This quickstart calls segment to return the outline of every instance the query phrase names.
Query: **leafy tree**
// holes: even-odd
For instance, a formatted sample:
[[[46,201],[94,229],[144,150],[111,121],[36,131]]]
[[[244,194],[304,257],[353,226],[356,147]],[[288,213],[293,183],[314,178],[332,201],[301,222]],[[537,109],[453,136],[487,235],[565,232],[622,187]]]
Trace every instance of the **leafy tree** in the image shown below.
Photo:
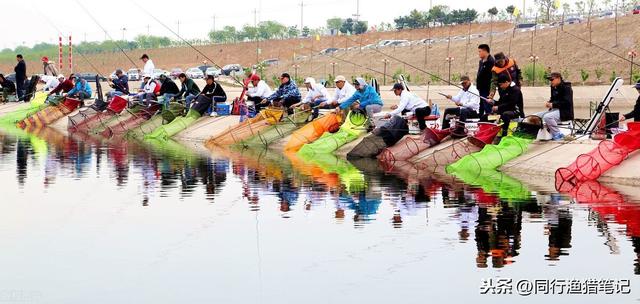
[[[332,30],[340,30],[341,27],[344,21],[342,18],[341,18],[333,17],[335,18],[331,18],[326,21],[327,29]]]
[[[445,5],[435,5],[430,9],[428,13],[428,17],[427,17],[429,22],[439,22],[444,24],[446,20],[447,16],[449,12],[449,7]]]
[[[308,37],[310,35],[310,31],[309,27],[305,26],[304,28],[303,26],[302,32],[302,36],[304,37]]]
[[[290,38],[294,38],[299,36],[300,34],[300,32],[297,26],[290,26],[287,30],[287,37]]]
[[[351,33],[352,33],[353,29],[354,21],[352,18],[347,18],[343,23],[340,28],[340,32],[344,34]]]
[[[557,9],[555,6],[555,0],[535,0],[535,4],[539,6],[540,12],[543,14],[544,20],[549,21],[553,12]]]
[[[494,6],[495,7],[490,8],[487,12],[493,19],[499,12],[498,9]]]
[[[362,34],[368,31],[368,25],[366,21],[359,21],[355,23],[353,27],[353,33],[356,34]]]

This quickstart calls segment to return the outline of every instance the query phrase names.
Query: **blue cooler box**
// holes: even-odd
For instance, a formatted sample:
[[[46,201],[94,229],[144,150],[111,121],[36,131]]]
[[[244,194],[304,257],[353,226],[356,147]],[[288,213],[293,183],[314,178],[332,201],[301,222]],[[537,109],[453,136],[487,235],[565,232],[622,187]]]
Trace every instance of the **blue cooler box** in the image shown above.
[[[231,109],[231,105],[228,105],[223,103],[221,104],[217,104],[215,110],[215,112],[219,115],[230,115]]]

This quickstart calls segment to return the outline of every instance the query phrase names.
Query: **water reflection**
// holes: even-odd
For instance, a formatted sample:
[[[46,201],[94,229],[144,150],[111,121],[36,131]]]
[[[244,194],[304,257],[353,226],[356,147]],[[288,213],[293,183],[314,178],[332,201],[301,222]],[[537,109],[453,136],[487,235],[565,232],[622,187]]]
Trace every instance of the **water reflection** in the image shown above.
[[[633,267],[635,274],[640,274],[640,208],[637,203],[616,191],[595,182],[578,185],[562,193],[534,190],[518,180],[496,171],[481,174],[459,173],[454,176],[446,175],[442,167],[426,173],[408,164],[397,163],[392,172],[385,172],[375,160],[359,160],[351,162],[333,155],[317,156],[308,159],[269,150],[221,150],[212,155],[196,152],[175,141],[149,141],[139,142],[109,141],[87,134],[76,133],[69,137],[52,128],[23,131],[7,129],[0,130],[0,173],[15,172],[17,185],[22,188],[32,178],[42,178],[42,189],[49,189],[62,179],[94,179],[100,183],[111,183],[123,191],[129,191],[144,208],[153,208],[156,199],[175,198],[181,201],[190,201],[202,198],[210,203],[229,201],[234,197],[220,194],[226,189],[237,189],[237,196],[246,202],[249,212],[277,213],[282,219],[293,219],[301,214],[319,214],[334,223],[349,223],[358,229],[366,229],[377,222],[396,229],[425,227],[420,230],[429,233],[429,227],[445,224],[430,222],[430,209],[436,208],[447,215],[447,222],[456,225],[452,236],[459,244],[475,244],[475,255],[460,258],[480,268],[503,268],[518,262],[523,248],[529,240],[523,238],[523,230],[526,225],[542,224],[543,229],[536,232],[545,236],[548,247],[541,258],[554,266],[574,253],[572,245],[574,229],[590,229],[587,225],[576,225],[575,212],[588,210],[588,225],[595,226],[610,254],[621,254],[619,235],[610,225],[621,225],[633,248],[635,256]]]

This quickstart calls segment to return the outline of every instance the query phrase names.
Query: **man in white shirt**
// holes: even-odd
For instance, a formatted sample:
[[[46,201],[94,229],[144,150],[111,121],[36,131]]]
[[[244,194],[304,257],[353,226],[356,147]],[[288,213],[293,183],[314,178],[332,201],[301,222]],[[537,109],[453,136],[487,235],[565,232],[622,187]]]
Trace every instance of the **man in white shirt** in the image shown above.
[[[153,62],[149,57],[147,54],[143,54],[140,58],[144,64],[143,70],[142,73],[144,75],[152,75],[154,74],[155,66]],[[144,80],[141,85],[141,88],[144,88],[145,84]]]
[[[398,105],[391,106],[392,112],[386,114],[383,118],[388,119],[396,115],[401,115],[409,112],[414,115],[419,124],[420,130],[424,130],[426,126],[425,118],[431,114],[431,109],[427,102],[416,95],[404,89],[404,86],[400,83],[395,83],[392,90],[396,96],[400,96],[400,100]]]
[[[295,104],[290,107],[295,108],[304,105],[308,106],[309,108],[313,108],[313,116],[315,119],[318,115],[318,108],[317,106],[324,102],[327,102],[329,98],[329,94],[327,90],[323,85],[316,83],[315,78],[309,77],[305,79],[304,84],[308,91],[307,95],[300,102]]]
[[[144,79],[143,84],[143,89],[140,90],[137,96],[139,101],[144,104],[150,102],[150,101],[155,100],[155,96],[156,88],[157,84],[155,80],[153,80],[149,74],[144,74],[143,79]]]
[[[53,90],[59,85],[61,81],[64,81],[64,76],[62,75],[55,76],[43,75],[40,80],[40,82],[45,84],[43,91],[49,91]]]
[[[252,74],[249,79],[253,87],[247,88],[247,100],[253,102],[257,114],[266,104],[260,104],[262,100],[272,95],[273,93],[272,89],[268,85],[264,80],[261,80],[260,76],[256,74]]]
[[[451,100],[456,104],[456,108],[448,108],[444,111],[444,115],[442,127],[444,129],[449,128],[450,124],[449,120],[446,116],[454,115],[458,116],[460,121],[464,122],[470,118],[479,118],[478,112],[480,105],[480,97],[478,89],[472,84],[468,76],[462,76],[460,84],[462,88],[456,96],[447,95],[446,98]]]
[[[320,103],[319,106],[321,108],[333,108],[337,107],[340,103],[349,98],[357,91],[354,86],[347,82],[345,77],[341,75],[338,75],[335,80],[336,89],[334,93],[334,97],[329,101]]]

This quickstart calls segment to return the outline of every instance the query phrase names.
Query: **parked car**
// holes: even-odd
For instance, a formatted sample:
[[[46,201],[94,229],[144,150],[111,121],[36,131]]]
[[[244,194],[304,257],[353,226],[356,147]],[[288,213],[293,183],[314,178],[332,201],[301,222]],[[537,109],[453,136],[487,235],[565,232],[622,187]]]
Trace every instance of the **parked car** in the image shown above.
[[[273,59],[267,59],[262,61],[261,63],[265,66],[269,66],[278,65],[279,63],[279,59],[275,58],[271,58]]]
[[[186,73],[185,71],[186,76],[192,79],[200,79],[204,78],[204,74],[198,67],[194,67],[194,68],[187,69]]]
[[[203,74],[205,73],[207,69],[211,67],[210,65],[205,65],[207,64],[199,66],[196,68],[200,69]]]
[[[128,70],[127,74],[130,81],[136,81],[140,80],[140,74],[138,70],[134,68]]]
[[[516,31],[521,32],[533,31],[536,27],[536,23],[521,23],[516,25]]]
[[[608,12],[601,12],[603,13],[599,14],[598,19],[604,19],[611,18],[615,18],[615,16],[614,12],[610,11],[606,11]]]
[[[582,20],[580,18],[576,17],[570,17],[572,18],[568,18],[565,20],[565,24],[577,24],[582,22]]]
[[[322,55],[327,55],[332,54],[338,51],[340,49],[331,47],[332,48],[327,48],[320,51],[319,54]]]
[[[384,46],[387,47],[400,47],[409,46],[410,44],[411,43],[407,40],[393,40],[391,41]]]
[[[183,73],[183,70],[179,68],[173,68],[170,73],[170,77],[173,79],[177,79],[180,74]]]
[[[640,5],[636,6],[632,11],[632,14],[637,15],[635,14],[640,14]]]
[[[220,76],[222,74],[221,70],[214,67],[210,67],[205,71],[205,75],[212,75],[216,77]]]
[[[15,83],[16,81],[15,73],[10,73],[12,74],[5,75],[5,79],[7,79]]]
[[[222,74],[228,76],[232,74],[233,73],[239,73],[243,72],[243,69],[241,65],[239,64],[229,64],[222,67]]]
[[[161,75],[166,75],[164,76],[170,77],[170,73],[168,71],[161,69],[154,69],[153,76],[152,74],[153,79],[159,79]]]
[[[103,76],[99,76],[95,73],[84,73],[80,72],[82,73],[75,73],[75,77],[76,76],[80,78],[83,79],[88,82],[96,82],[96,76],[98,76],[98,79],[101,81],[105,81],[108,79]]]

